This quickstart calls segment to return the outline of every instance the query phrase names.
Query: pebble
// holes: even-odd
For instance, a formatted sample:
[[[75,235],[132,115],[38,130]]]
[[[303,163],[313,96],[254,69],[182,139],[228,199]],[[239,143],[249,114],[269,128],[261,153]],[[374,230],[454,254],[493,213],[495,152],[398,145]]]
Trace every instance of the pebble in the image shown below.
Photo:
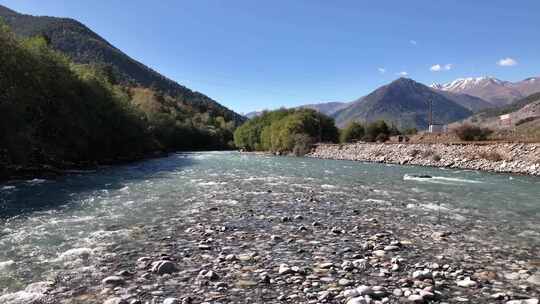
[[[468,288],[473,287],[477,285],[477,282],[470,279],[470,277],[468,277],[463,280],[460,280],[455,283],[458,285],[458,286]]]
[[[113,286],[117,285],[121,285],[125,282],[124,278],[123,278],[119,276],[109,276],[102,280],[102,283],[106,285],[113,285]]]
[[[160,275],[166,274],[170,274],[178,271],[178,270],[176,266],[173,262],[165,260],[160,260],[162,261],[157,261],[152,264],[152,267],[151,271]]]

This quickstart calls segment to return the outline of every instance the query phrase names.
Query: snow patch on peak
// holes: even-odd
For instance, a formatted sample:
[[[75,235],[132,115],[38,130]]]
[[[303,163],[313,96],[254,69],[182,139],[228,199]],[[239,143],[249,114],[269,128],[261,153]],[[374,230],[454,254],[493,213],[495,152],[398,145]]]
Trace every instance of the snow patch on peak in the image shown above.
[[[486,87],[493,84],[498,85],[506,85],[506,82],[500,80],[494,77],[490,76],[484,76],[480,77],[459,78],[451,82],[444,84],[435,84],[431,86],[440,90],[451,91],[460,91],[482,86],[482,87]]]

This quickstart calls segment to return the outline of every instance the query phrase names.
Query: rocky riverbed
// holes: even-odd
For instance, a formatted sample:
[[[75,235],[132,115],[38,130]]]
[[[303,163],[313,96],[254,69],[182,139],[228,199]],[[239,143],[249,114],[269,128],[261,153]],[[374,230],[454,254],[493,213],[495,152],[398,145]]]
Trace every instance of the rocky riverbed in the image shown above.
[[[51,281],[32,284],[23,291],[0,297],[0,304],[22,303],[166,303],[402,303],[538,303],[540,284],[540,260],[538,254],[540,248],[501,244],[484,236],[496,233],[499,227],[486,227],[481,224],[456,225],[450,218],[437,219],[437,212],[425,214],[422,220],[419,214],[402,208],[327,202],[311,191],[293,201],[282,202],[268,192],[266,201],[238,206],[211,205],[194,211],[191,216],[177,218],[138,229],[139,237],[144,236],[145,242],[142,247],[133,248],[128,244],[113,244],[95,251],[82,248],[65,253],[62,257],[78,267],[58,275]]]
[[[99,245],[68,249],[40,268],[59,268],[51,272],[45,271],[41,282],[36,282],[19,291],[11,290],[0,297],[1,304],[83,303],[128,304],[219,303],[485,303],[537,304],[540,296],[540,245],[523,234],[526,228],[503,221],[496,225],[489,216],[469,213],[455,214],[447,208],[426,208],[414,200],[387,196],[397,190],[374,183],[366,184],[357,181],[354,187],[342,188],[338,185],[318,184],[315,177],[306,176],[307,169],[317,165],[315,160],[309,166],[299,159],[291,159],[291,163],[283,163],[284,171],[266,171],[284,158],[275,159],[236,155],[227,158],[215,157],[216,165],[240,156],[249,165],[257,164],[260,178],[231,172],[219,175],[209,169],[215,164],[196,169],[212,177],[212,181],[192,179],[197,186],[194,199],[181,193],[175,200],[191,203],[171,203],[172,209],[165,209],[163,202],[153,201],[154,207],[137,221],[123,225],[120,218],[90,236],[100,238]],[[109,195],[117,199],[114,206],[130,199],[126,194],[136,186],[130,184]],[[0,270],[35,267],[23,258],[0,265]],[[172,183],[172,178],[161,173],[152,178],[166,185]],[[172,175],[184,174],[191,179],[195,171],[185,169]],[[114,209],[100,209],[100,217],[107,217]],[[70,216],[69,225],[75,225],[83,219]],[[129,203],[129,208],[137,209],[136,203]],[[112,241],[107,235],[121,236]],[[294,175],[297,167],[303,175]]]
[[[307,156],[328,159],[363,161],[385,163],[466,169],[521,174],[540,175],[540,144],[416,144],[389,144],[367,143],[336,145],[324,144],[318,145],[314,151]]]

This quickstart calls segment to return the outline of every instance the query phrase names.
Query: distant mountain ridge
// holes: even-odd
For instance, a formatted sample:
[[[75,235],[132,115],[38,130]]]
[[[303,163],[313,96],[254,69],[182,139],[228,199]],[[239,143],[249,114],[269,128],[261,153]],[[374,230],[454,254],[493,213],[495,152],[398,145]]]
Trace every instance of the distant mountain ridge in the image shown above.
[[[351,103],[343,102],[323,102],[325,103],[311,104],[304,105],[297,107],[300,108],[306,108],[315,110],[329,116],[331,116],[340,110],[345,108],[349,106]]]
[[[45,35],[49,40],[53,48],[69,56],[73,61],[84,64],[88,63],[99,64],[112,67],[115,74],[121,82],[136,84],[144,87],[156,89],[177,98],[187,105],[197,108],[202,112],[208,111],[217,116],[223,116],[228,120],[242,122],[244,117],[227,108],[205,95],[187,88],[164,76],[127,55],[81,23],[74,19],[27,15],[18,13],[0,4],[0,18],[18,35],[24,37],[39,35]]]
[[[471,110],[457,103],[445,94],[440,94],[436,91],[426,86],[411,79],[405,78],[401,78],[391,83],[381,87],[347,107],[339,111],[333,115],[338,126],[342,127],[352,121],[366,122],[370,122],[378,120],[383,120],[395,125],[399,128],[412,128],[425,129],[428,125],[428,115],[429,107],[427,102],[429,99],[433,100],[434,120],[436,123],[445,124],[466,118],[474,113]]]
[[[346,102],[324,102],[322,103],[317,103],[302,105],[294,108],[299,108],[312,109],[324,114],[328,116],[331,116],[340,110],[345,108],[351,104]],[[249,119],[259,116],[263,114],[264,110],[259,111],[253,111],[243,115]]]
[[[505,81],[492,77],[472,77],[468,78],[460,78],[448,83],[442,84],[433,84],[431,87],[438,90],[455,93],[467,94],[481,98],[489,102],[495,106],[507,105],[515,101],[523,98],[529,95],[540,91],[540,77],[536,77],[528,78],[522,81],[514,82]]]

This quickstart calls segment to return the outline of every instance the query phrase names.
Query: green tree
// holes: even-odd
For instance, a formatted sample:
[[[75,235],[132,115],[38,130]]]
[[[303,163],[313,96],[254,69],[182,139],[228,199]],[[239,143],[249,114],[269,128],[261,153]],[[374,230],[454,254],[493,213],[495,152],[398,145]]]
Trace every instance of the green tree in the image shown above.
[[[349,143],[361,140],[364,138],[365,134],[365,130],[363,125],[359,123],[355,122],[350,122],[342,131],[341,129],[340,138],[340,142],[345,143]]]

